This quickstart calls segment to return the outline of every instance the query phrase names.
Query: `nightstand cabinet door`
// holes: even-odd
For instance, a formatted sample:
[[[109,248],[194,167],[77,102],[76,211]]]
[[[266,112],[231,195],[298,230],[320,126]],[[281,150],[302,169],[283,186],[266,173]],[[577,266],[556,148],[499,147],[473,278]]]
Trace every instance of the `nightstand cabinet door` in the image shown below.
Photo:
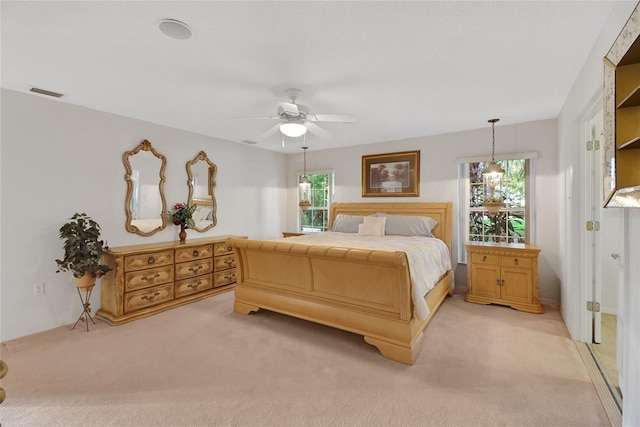
[[[473,289],[474,294],[480,296],[499,299],[501,297],[500,290],[500,280],[501,274],[499,265],[491,265],[482,264],[478,265],[472,265],[472,274],[474,278]]]
[[[497,304],[506,305],[519,310],[534,313],[542,313],[542,308],[538,299],[538,255],[541,248],[526,244],[509,244],[470,242],[465,245],[468,254],[467,275],[467,293],[464,301],[481,304]]]
[[[503,280],[501,288],[501,298],[507,301],[523,303],[527,304],[533,302],[533,288],[532,290],[533,277],[531,269],[516,268],[510,267],[502,267],[501,274],[502,280]]]

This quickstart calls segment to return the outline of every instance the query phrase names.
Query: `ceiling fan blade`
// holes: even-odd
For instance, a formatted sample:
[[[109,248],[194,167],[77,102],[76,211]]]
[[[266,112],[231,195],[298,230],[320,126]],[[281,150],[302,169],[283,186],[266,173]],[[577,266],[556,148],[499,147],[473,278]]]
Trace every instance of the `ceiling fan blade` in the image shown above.
[[[278,116],[245,116],[243,117],[231,117],[230,119],[273,119],[280,119],[280,117]]]
[[[262,133],[261,137],[268,137],[273,135],[279,130],[280,124],[281,123],[278,123],[273,126],[263,134]]]
[[[331,136],[331,133],[330,133],[324,129],[314,123],[308,121],[304,121],[303,123],[307,128],[307,130],[315,135],[320,137],[322,138],[326,138]]]
[[[291,116],[299,116],[299,110],[297,105],[292,103],[284,102],[280,101],[279,104],[284,111],[286,113]]]
[[[308,114],[307,118],[312,121],[332,122],[353,123],[356,121],[356,116],[350,115],[325,114],[324,114]]]

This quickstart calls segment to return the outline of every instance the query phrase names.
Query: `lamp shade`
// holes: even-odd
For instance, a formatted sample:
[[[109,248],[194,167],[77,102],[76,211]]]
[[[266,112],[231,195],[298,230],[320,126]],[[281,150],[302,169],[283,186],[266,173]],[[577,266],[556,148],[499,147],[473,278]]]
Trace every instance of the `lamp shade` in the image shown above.
[[[303,175],[300,179],[298,184],[299,186],[299,207],[304,211],[308,209],[311,206],[310,197],[311,182],[306,175],[306,150],[309,148],[305,146],[301,148],[305,151],[303,151],[304,166],[303,167]]]
[[[497,213],[503,206],[503,202],[502,179],[504,171],[498,164],[492,161],[483,173],[484,200],[483,205],[491,214]]]
[[[288,121],[280,125],[280,130],[285,136],[292,137],[298,137],[303,135],[306,133],[307,129],[305,125],[297,121]]]
[[[487,121],[492,124],[492,156],[491,161],[488,166],[483,172],[483,181],[484,197],[483,206],[487,209],[490,214],[496,214],[503,206],[504,196],[503,198],[502,179],[505,172],[495,161],[495,123],[500,119],[491,119]]]

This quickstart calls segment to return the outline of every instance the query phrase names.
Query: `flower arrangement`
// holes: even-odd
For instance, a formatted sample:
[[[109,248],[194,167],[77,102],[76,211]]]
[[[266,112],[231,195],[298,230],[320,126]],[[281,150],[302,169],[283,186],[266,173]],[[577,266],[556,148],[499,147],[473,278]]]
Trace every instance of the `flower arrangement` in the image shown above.
[[[186,228],[195,226],[195,221],[191,218],[197,206],[195,204],[191,206],[181,203],[176,203],[172,210],[167,211],[167,217],[169,221],[173,222],[174,225],[180,225]]]

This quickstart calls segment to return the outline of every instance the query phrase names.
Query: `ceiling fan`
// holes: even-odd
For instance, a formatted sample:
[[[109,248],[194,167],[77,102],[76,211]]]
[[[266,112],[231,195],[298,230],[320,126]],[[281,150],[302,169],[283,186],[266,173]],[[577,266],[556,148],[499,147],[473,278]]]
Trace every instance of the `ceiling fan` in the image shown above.
[[[276,116],[272,116],[252,117],[258,119],[272,119],[280,121],[260,136],[267,137],[272,135],[279,131],[284,135],[291,137],[298,137],[303,135],[308,131],[317,136],[325,138],[331,136],[329,132],[316,124],[318,122],[332,122],[351,123],[355,122],[356,117],[352,115],[320,114],[311,113],[309,108],[304,105],[296,103],[296,99],[300,96],[302,90],[291,88],[285,92],[292,102],[280,101]]]

